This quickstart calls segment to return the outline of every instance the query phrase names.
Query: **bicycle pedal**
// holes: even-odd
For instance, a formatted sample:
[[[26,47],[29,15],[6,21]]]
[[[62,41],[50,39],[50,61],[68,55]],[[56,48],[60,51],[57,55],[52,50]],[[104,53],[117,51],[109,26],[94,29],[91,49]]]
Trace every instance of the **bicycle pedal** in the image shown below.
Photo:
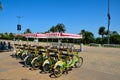
[[[29,68],[29,70],[33,71],[34,69],[33,68]]]
[[[21,66],[27,68],[29,66]]]

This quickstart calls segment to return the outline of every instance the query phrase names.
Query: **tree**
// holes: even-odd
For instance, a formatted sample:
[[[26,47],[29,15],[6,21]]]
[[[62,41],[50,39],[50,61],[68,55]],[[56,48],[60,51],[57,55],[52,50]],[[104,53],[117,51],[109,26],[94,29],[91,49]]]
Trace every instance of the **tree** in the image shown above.
[[[56,26],[52,26],[47,32],[65,32],[66,31],[65,26],[64,24],[57,24]]]
[[[4,40],[5,39],[8,39],[9,36],[7,32],[6,31],[3,35]]]
[[[111,31],[111,35],[110,33],[111,37],[113,35],[119,35],[117,31]]]
[[[101,43],[101,39],[102,38],[98,37],[97,36],[96,41],[97,44]]]
[[[111,31],[110,38],[110,43],[113,44],[120,44],[120,36],[117,31]]]
[[[120,35],[112,35],[110,38],[110,43],[113,44],[120,44]]]
[[[12,40],[14,38],[14,34],[13,33],[9,33],[9,39]]]
[[[49,31],[52,32],[57,32],[57,28],[54,26],[52,26]]]
[[[85,29],[81,30],[80,34],[84,35],[82,36],[84,39],[85,35],[84,37],[86,31],[84,30]]]
[[[106,33],[104,25],[103,27],[102,25],[99,29],[99,33],[98,31],[99,35],[102,35],[102,39],[103,41],[103,37],[105,34]]]
[[[24,32],[24,34],[28,33],[32,33],[30,29],[29,28],[25,30],[27,31]]]
[[[83,38],[82,37],[82,42],[85,44],[93,43],[94,41],[94,37],[93,33],[88,31],[82,30],[81,31],[79,34],[82,34]]]
[[[57,24],[56,26],[57,32],[65,32],[66,31],[65,26],[65,25],[61,23],[62,24]]]
[[[4,36],[3,33],[0,33],[0,39],[3,39]]]

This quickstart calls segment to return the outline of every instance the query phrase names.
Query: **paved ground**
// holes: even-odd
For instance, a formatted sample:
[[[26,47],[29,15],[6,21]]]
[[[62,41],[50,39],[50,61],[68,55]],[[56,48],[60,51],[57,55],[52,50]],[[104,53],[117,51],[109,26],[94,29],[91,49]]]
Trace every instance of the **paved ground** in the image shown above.
[[[57,78],[51,78],[50,79],[49,74],[42,74],[41,75],[40,70],[32,71],[27,68],[22,67],[23,65],[19,63],[21,61],[11,57],[12,52],[6,52],[0,53],[0,80],[120,80],[120,49],[118,48],[111,48],[93,47],[89,47],[85,46],[84,48],[84,52],[79,53],[79,55],[83,57],[84,61],[84,63],[81,68],[73,68],[73,70],[68,72],[70,73],[68,74],[63,74],[61,77]]]

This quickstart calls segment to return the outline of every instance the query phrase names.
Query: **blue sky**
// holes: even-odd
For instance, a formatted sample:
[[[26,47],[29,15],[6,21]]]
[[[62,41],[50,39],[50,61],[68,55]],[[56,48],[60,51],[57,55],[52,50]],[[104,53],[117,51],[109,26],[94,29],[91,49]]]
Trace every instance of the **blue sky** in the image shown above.
[[[74,34],[80,33],[81,30],[84,29],[91,32],[96,36],[94,37],[99,37],[98,30],[100,26],[105,26],[107,30],[107,12],[108,0],[0,0],[2,2],[3,6],[3,10],[1,11],[0,12],[0,33],[8,32],[8,33],[12,32],[13,33],[18,33],[16,27],[17,23],[18,25],[18,20],[17,16],[21,16],[20,23],[22,25],[22,29],[21,33],[22,33],[28,28],[30,28],[33,33],[40,32],[44,32],[48,30],[53,26],[57,25],[58,23],[62,23],[64,24],[66,28],[66,32],[71,33],[76,33]],[[110,0],[110,7],[111,21],[110,30],[113,31],[117,31],[120,35],[120,0]]]

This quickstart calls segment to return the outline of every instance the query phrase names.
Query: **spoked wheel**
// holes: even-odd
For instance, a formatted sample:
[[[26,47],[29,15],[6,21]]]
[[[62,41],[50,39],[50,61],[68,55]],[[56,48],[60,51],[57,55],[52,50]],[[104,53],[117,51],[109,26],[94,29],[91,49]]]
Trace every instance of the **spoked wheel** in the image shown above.
[[[24,60],[25,66],[30,66],[31,65],[32,57],[26,56]]]
[[[31,64],[33,69],[39,68],[40,64],[38,61],[38,59],[35,59]]]
[[[27,55],[26,54],[22,54],[21,58],[22,58],[23,61]]]
[[[80,68],[82,66],[83,62],[83,58],[81,57],[79,57],[79,61],[76,62],[75,66],[76,68]]]
[[[57,66],[54,70],[54,76],[56,77],[60,77],[62,75],[63,71],[61,69],[62,67],[61,66]]]
[[[43,71],[46,73],[48,73],[50,70],[50,64],[46,63],[43,67]]]
[[[17,54],[17,58],[20,59],[21,59],[21,57],[22,53],[20,52],[18,53]]]

